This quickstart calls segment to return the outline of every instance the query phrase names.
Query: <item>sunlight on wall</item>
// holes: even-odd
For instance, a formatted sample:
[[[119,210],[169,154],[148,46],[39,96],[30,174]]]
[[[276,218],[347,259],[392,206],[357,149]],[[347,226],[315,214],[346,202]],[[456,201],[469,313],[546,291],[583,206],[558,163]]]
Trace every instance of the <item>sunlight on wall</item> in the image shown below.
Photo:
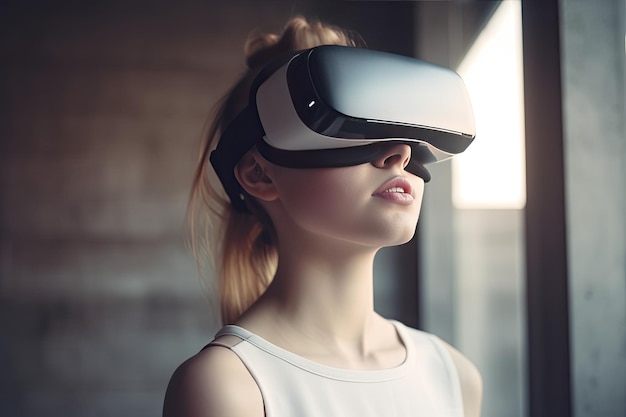
[[[453,160],[453,202],[456,208],[472,208],[519,209],[525,206],[524,130],[521,20],[521,1],[504,1],[498,8],[471,48],[458,69],[466,84],[474,107],[477,133],[476,139],[466,152]]]

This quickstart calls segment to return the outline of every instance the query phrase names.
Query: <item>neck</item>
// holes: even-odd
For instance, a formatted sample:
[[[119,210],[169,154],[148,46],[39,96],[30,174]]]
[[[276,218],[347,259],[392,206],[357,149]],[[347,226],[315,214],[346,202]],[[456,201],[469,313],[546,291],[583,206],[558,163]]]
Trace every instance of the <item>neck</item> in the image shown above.
[[[353,338],[364,332],[374,311],[373,296],[373,254],[354,255],[350,258],[344,254],[338,262],[324,258],[316,260],[308,258],[306,264],[299,260],[294,263],[280,263],[275,279],[276,294],[280,307],[290,314],[292,318],[297,320],[299,326],[313,327],[331,337],[342,337]]]
[[[332,347],[341,350],[366,350],[366,336],[377,317],[374,311],[373,292],[373,263],[376,250],[332,245],[319,245],[319,246],[296,244],[292,241],[288,247],[279,247],[279,265],[273,282],[254,309],[256,313],[262,312],[261,316],[272,317],[273,333],[281,332],[282,336],[277,337],[286,339],[294,334],[298,335],[298,340]]]

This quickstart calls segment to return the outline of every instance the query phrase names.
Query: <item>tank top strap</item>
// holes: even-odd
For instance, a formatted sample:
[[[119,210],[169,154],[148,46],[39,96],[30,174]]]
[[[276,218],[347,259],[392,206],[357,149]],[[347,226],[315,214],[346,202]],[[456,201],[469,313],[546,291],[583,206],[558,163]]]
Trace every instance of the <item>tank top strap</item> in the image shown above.
[[[202,350],[213,346],[217,346],[229,349],[231,350],[250,336],[248,332],[243,329],[236,326],[224,326],[215,336],[213,340],[201,349]]]

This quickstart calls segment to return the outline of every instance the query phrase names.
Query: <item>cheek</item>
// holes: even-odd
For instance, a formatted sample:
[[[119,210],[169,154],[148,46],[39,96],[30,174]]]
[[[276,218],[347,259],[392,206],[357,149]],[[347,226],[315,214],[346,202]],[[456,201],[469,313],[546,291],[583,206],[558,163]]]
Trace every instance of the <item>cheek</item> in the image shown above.
[[[286,169],[280,176],[281,180],[276,183],[281,199],[286,209],[294,215],[327,216],[332,214],[336,216],[349,211],[349,207],[362,201],[367,190],[358,185],[358,177],[351,170],[337,169],[319,169],[313,170],[299,169]]]

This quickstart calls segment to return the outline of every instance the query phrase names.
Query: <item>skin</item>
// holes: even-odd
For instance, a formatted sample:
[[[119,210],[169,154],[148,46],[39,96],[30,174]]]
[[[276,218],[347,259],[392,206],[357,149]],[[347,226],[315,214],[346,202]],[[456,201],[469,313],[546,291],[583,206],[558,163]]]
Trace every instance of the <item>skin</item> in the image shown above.
[[[281,347],[306,358],[326,365],[344,368],[368,370],[391,368],[403,362],[406,352],[393,325],[374,311],[373,272],[374,256],[380,248],[405,243],[413,236],[419,215],[424,186],[423,180],[403,170],[410,159],[410,146],[390,143],[387,153],[371,163],[342,168],[306,170],[291,169],[273,165],[251,150],[236,168],[236,176],[246,191],[261,202],[273,220],[278,236],[279,264],[275,278],[266,293],[235,323]],[[258,387],[235,353],[221,347],[210,347],[189,359],[172,376],[165,401],[163,417],[264,416],[263,401]],[[469,360],[451,346],[447,346],[460,375],[466,417],[479,416],[482,394],[482,383],[479,373]],[[392,180],[405,181],[411,188],[410,195],[392,197],[380,192]]]

